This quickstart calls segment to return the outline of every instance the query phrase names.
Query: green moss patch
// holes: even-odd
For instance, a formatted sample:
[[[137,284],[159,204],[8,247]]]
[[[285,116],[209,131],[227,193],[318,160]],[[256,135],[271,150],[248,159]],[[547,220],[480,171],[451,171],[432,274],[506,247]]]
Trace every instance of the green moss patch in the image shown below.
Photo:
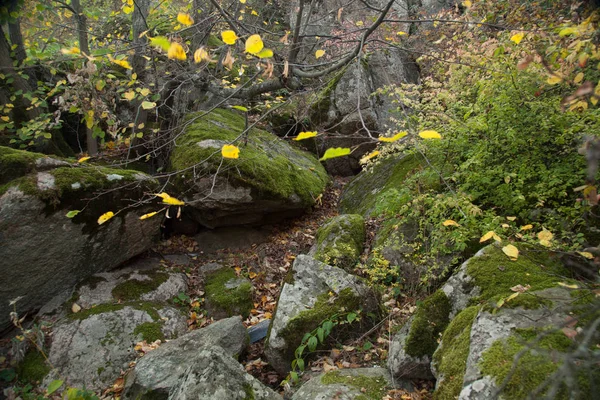
[[[206,278],[205,287],[205,291],[207,303],[207,307],[223,310],[228,316],[241,315],[245,318],[249,315],[250,311],[253,307],[252,298],[253,287],[249,282],[245,282],[236,287],[231,288],[227,288],[228,283],[238,278],[234,270],[227,268],[223,268],[211,274]]]
[[[464,310],[457,315],[448,326],[443,335],[441,348],[434,353],[434,361],[439,372],[443,375],[444,379],[438,386],[433,396],[434,400],[452,400],[457,399],[463,386],[463,381],[466,370],[467,362],[470,346],[470,335],[472,324],[480,309],[478,306],[473,306]]]
[[[405,343],[405,350],[408,355],[416,357],[432,356],[438,346],[438,339],[449,323],[449,315],[451,311],[451,304],[448,298],[443,291],[439,290],[430,296],[418,307],[414,317],[410,331]]]
[[[483,374],[492,376],[498,384],[503,382],[513,368],[515,356],[528,347],[528,343],[542,333],[542,338],[529,350],[525,351],[516,363],[516,367],[509,380],[502,392],[503,397],[509,399],[520,399],[527,398],[534,390],[554,373],[561,364],[560,352],[567,351],[574,343],[560,331],[553,331],[543,332],[539,330],[527,329],[514,330],[513,335],[506,339],[496,341],[482,356],[479,366]]]
[[[362,252],[366,234],[363,216],[354,214],[352,215],[340,215],[333,218],[318,230],[316,238],[317,246],[317,250],[314,257],[318,260],[331,265],[343,268],[350,268],[354,266],[359,259],[359,257]]]
[[[158,322],[147,322],[137,326],[134,331],[134,335],[141,335],[143,340],[149,343],[159,340],[164,341],[165,339],[164,333],[162,331],[162,323]]]
[[[17,367],[17,374],[19,382],[28,383],[35,385],[41,382],[51,369],[44,357],[39,351],[33,349],[27,352],[23,360]]]
[[[499,299],[507,297],[514,293],[510,288],[519,285],[530,285],[529,293],[556,286],[560,282],[572,282],[565,277],[568,273],[557,259],[553,259],[549,253],[532,250],[532,248],[524,244],[519,244],[520,255],[517,261],[511,261],[497,245],[489,245],[482,255],[471,259],[467,265],[467,274],[472,277],[475,285],[481,288],[481,295],[470,300],[472,304],[489,301],[495,304]],[[537,308],[545,304],[551,304],[546,300],[526,293],[506,303],[502,307],[512,307]]]
[[[364,394],[354,398],[356,399],[367,400],[378,400],[383,398],[387,391],[388,384],[385,378],[379,377],[381,378],[358,375],[354,376],[350,375],[345,375],[340,371],[332,371],[325,374],[321,377],[321,383],[326,385],[333,384],[340,384],[355,388]]]
[[[41,154],[35,153],[20,150],[16,150],[8,147],[0,146],[0,185],[4,184],[27,174],[35,169],[35,161],[39,158],[45,157]]]
[[[252,129],[247,135],[247,143],[243,143],[240,136],[245,126],[244,118],[236,112],[221,109],[217,109],[208,114],[200,113],[190,115],[185,124],[185,131],[179,138],[170,159],[172,170],[182,170],[198,165],[208,173],[214,173],[219,169],[221,176],[227,176],[229,181],[250,186],[260,194],[267,195],[286,200],[298,197],[306,207],[314,204],[315,199],[322,193],[328,181],[326,172],[314,156],[288,145],[280,139],[260,129]],[[239,159],[222,159],[220,148],[224,143],[235,143],[240,149]],[[177,184],[182,191],[190,185],[183,177]],[[198,142],[213,140],[213,145],[206,147],[199,147]]]
[[[169,274],[165,272],[155,271],[143,272],[141,274],[149,277],[149,280],[145,280],[129,279],[115,286],[112,291],[112,294],[115,299],[122,301],[131,301],[140,299],[142,295],[149,293],[157,289],[160,285],[168,280]]]

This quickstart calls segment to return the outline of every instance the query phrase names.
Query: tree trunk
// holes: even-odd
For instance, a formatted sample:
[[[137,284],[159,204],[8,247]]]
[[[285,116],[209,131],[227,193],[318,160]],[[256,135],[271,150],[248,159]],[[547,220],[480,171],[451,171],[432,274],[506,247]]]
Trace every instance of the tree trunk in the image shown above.
[[[79,0],[72,0],[71,5],[74,10],[76,15],[79,46],[81,52],[89,56],[90,52],[88,38],[87,18],[84,13]],[[86,142],[88,154],[92,156],[98,154],[98,144],[97,139],[93,137],[93,129],[86,127]]]
[[[9,30],[9,34],[10,40],[13,46],[16,46],[15,50],[15,58],[19,67],[26,58],[26,53],[23,38],[21,32],[20,21],[20,17],[14,20],[13,22],[9,22],[8,26]]]

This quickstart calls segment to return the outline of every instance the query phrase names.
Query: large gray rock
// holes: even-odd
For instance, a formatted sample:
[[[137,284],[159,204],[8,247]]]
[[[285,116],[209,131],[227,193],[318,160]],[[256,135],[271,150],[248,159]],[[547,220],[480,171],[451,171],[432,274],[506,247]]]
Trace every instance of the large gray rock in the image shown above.
[[[391,376],[387,370],[383,368],[358,368],[354,369],[343,369],[317,375],[302,385],[298,391],[292,396],[292,400],[326,400],[335,399],[342,400],[365,399],[381,399],[386,395],[387,391],[394,388]]]
[[[170,341],[155,350],[150,352],[137,362],[135,369],[127,376],[125,390],[123,394],[124,399],[137,399],[142,398],[165,399],[178,387],[178,383],[188,375],[189,368],[194,365],[203,350],[209,348],[223,348],[229,358],[237,357],[244,351],[248,342],[248,335],[240,317],[232,317],[214,323],[205,328],[193,331],[175,340]]]
[[[101,390],[112,384],[136,357],[134,346],[146,336],[153,339],[155,335],[171,338],[184,333],[187,327],[184,315],[171,307],[154,308],[144,303],[123,306],[119,305],[98,306],[93,309],[73,314],[70,321],[56,325],[53,330],[52,341],[49,354],[49,361],[56,369],[55,373],[71,387],[85,387],[89,389]],[[46,383],[57,377],[53,375],[48,378]]]
[[[243,143],[238,140],[245,127],[244,117],[231,110],[216,109],[209,113],[190,114],[182,129],[170,158],[170,164],[173,171],[181,171],[176,177],[175,190],[185,193],[184,198],[189,204],[186,208],[189,215],[204,226],[211,228],[226,226],[263,223],[298,214],[314,204],[315,200],[323,191],[328,180],[326,172],[313,155],[298,149],[271,134],[258,129],[251,130]],[[240,148],[239,159],[224,159],[221,154],[222,145],[234,143]]]
[[[433,377],[430,366],[431,360],[431,356],[426,354],[421,356],[413,356],[407,353],[406,348],[406,342],[414,322],[413,317],[402,326],[401,330],[396,333],[390,343],[389,353],[387,365],[391,373],[395,376],[402,377],[408,379],[420,379],[431,380]]]
[[[140,222],[139,216],[149,210],[145,208],[125,210],[102,225],[98,225],[97,218],[107,211],[117,212],[126,206],[122,199],[141,198],[145,192],[155,192],[158,183],[148,176],[135,171],[114,169],[94,166],[67,166],[60,160],[41,162],[44,156],[0,147],[0,167],[3,171],[2,180],[7,183],[0,188],[0,286],[0,331],[10,327],[8,316],[12,309],[8,304],[11,299],[22,297],[16,305],[20,316],[41,307],[53,297],[97,272],[111,269],[146,250],[151,246],[159,231],[160,217]],[[69,210],[83,210],[72,219],[64,217]]]
[[[318,229],[316,236],[316,243],[311,249],[310,254],[316,259],[325,263],[348,270],[352,269],[358,261],[363,249],[366,233],[363,216],[355,214],[342,214],[331,219]]]
[[[305,255],[299,255],[294,262],[292,269],[281,291],[276,311],[265,347],[265,353],[270,364],[281,374],[286,374],[290,369],[295,349],[300,345],[304,334],[316,328],[326,319],[334,315],[361,309],[365,314],[369,312],[378,312],[378,300],[374,292],[357,277],[346,272],[342,269],[325,264]],[[357,327],[352,332],[359,333],[365,326]]]
[[[197,356],[188,367],[175,388],[169,395],[168,400],[198,400],[202,399],[221,400],[244,400],[248,399],[265,400],[282,400],[281,396],[249,374],[244,369],[228,352],[216,346],[211,348],[207,347],[200,349]]]

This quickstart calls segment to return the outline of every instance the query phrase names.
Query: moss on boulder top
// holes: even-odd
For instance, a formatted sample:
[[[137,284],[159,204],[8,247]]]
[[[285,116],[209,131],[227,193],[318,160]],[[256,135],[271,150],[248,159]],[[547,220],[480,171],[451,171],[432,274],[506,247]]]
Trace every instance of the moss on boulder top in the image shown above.
[[[171,171],[179,171],[176,187],[188,198],[207,198],[193,206],[200,209],[232,210],[237,206],[244,207],[248,210],[265,213],[294,209],[302,209],[314,204],[315,200],[323,191],[328,181],[326,172],[315,157],[294,147],[266,131],[254,128],[244,135],[245,120],[240,114],[230,110],[216,109],[209,113],[199,112],[188,116],[170,158]],[[221,147],[226,144],[232,144],[240,148],[239,159],[224,159],[221,154]]]
[[[366,234],[363,217],[357,214],[349,215],[344,214],[335,217],[331,219],[319,229],[316,236],[315,259],[331,265],[347,269],[352,268],[359,259],[362,252]]]

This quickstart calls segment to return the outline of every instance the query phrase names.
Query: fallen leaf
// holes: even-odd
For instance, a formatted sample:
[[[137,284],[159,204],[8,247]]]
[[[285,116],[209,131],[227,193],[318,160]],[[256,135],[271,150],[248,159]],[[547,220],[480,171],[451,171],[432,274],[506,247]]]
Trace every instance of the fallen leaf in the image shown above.
[[[514,261],[518,259],[519,251],[514,245],[509,245],[511,244],[508,245],[503,247],[502,250],[510,259]]]
[[[77,303],[73,303],[71,309],[72,312],[74,313],[78,313],[82,308]]]

